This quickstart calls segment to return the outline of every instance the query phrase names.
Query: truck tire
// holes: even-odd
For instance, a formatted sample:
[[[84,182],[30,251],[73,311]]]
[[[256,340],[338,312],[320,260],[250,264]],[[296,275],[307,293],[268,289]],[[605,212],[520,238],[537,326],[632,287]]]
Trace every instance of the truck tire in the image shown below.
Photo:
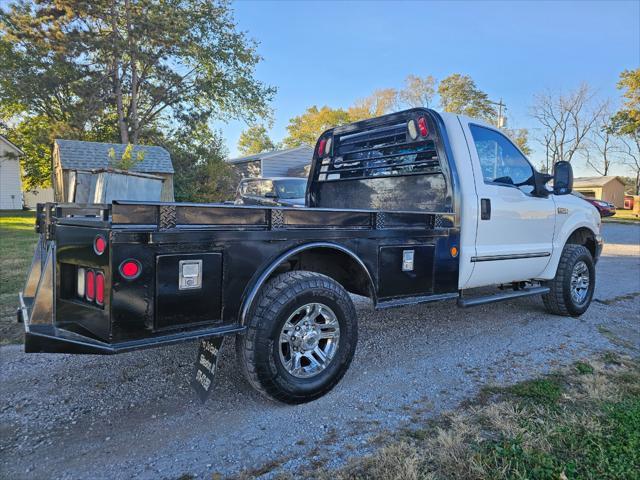
[[[325,275],[306,271],[294,271],[278,275],[264,286],[248,319],[246,334],[236,336],[236,352],[243,371],[251,385],[264,395],[284,403],[297,404],[314,400],[329,392],[340,380],[346,372],[354,356],[357,340],[357,317],[351,298],[342,286]]]
[[[591,303],[595,286],[595,269],[593,259],[588,249],[581,245],[567,244],[563,250],[555,277],[544,285],[551,288],[548,294],[543,295],[543,302],[548,312],[558,315],[577,317],[584,313]]]

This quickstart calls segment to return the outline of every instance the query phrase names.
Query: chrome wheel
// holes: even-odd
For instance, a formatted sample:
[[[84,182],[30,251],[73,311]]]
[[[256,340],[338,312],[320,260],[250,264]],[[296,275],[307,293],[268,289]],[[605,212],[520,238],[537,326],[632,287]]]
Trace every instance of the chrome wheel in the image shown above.
[[[588,294],[590,282],[590,273],[585,261],[579,261],[574,266],[572,271],[570,284],[571,288],[571,297],[575,304],[580,305],[586,300]]]
[[[315,376],[324,370],[332,360],[337,352],[340,334],[339,322],[335,314],[328,306],[318,303],[311,303],[298,308],[286,321],[280,333],[279,350],[281,363],[289,374],[299,378],[307,378]]]

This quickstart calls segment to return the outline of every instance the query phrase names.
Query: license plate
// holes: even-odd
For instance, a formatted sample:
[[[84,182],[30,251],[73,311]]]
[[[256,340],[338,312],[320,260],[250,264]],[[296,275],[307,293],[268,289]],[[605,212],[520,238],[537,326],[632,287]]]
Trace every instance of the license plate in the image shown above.
[[[213,387],[213,382],[216,370],[219,353],[224,337],[213,337],[201,340],[196,361],[194,376],[191,383],[196,392],[203,403],[207,400]]]

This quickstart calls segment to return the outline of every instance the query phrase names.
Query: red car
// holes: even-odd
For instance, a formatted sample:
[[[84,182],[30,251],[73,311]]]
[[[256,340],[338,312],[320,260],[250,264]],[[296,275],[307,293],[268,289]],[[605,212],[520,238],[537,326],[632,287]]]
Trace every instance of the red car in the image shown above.
[[[578,192],[571,192],[576,196],[583,199],[588,202],[592,204],[599,212],[601,217],[607,217],[615,215],[616,211],[616,207],[612,203],[587,197],[582,194]]]

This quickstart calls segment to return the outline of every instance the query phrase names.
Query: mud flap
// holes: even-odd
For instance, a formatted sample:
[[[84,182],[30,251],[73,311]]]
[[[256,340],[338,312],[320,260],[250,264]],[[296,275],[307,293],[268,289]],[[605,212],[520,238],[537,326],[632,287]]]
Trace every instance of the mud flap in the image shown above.
[[[213,388],[213,382],[216,371],[219,354],[224,338],[222,335],[218,337],[211,337],[203,339],[200,342],[195,368],[194,375],[191,384],[194,389],[203,403],[208,399]]]

